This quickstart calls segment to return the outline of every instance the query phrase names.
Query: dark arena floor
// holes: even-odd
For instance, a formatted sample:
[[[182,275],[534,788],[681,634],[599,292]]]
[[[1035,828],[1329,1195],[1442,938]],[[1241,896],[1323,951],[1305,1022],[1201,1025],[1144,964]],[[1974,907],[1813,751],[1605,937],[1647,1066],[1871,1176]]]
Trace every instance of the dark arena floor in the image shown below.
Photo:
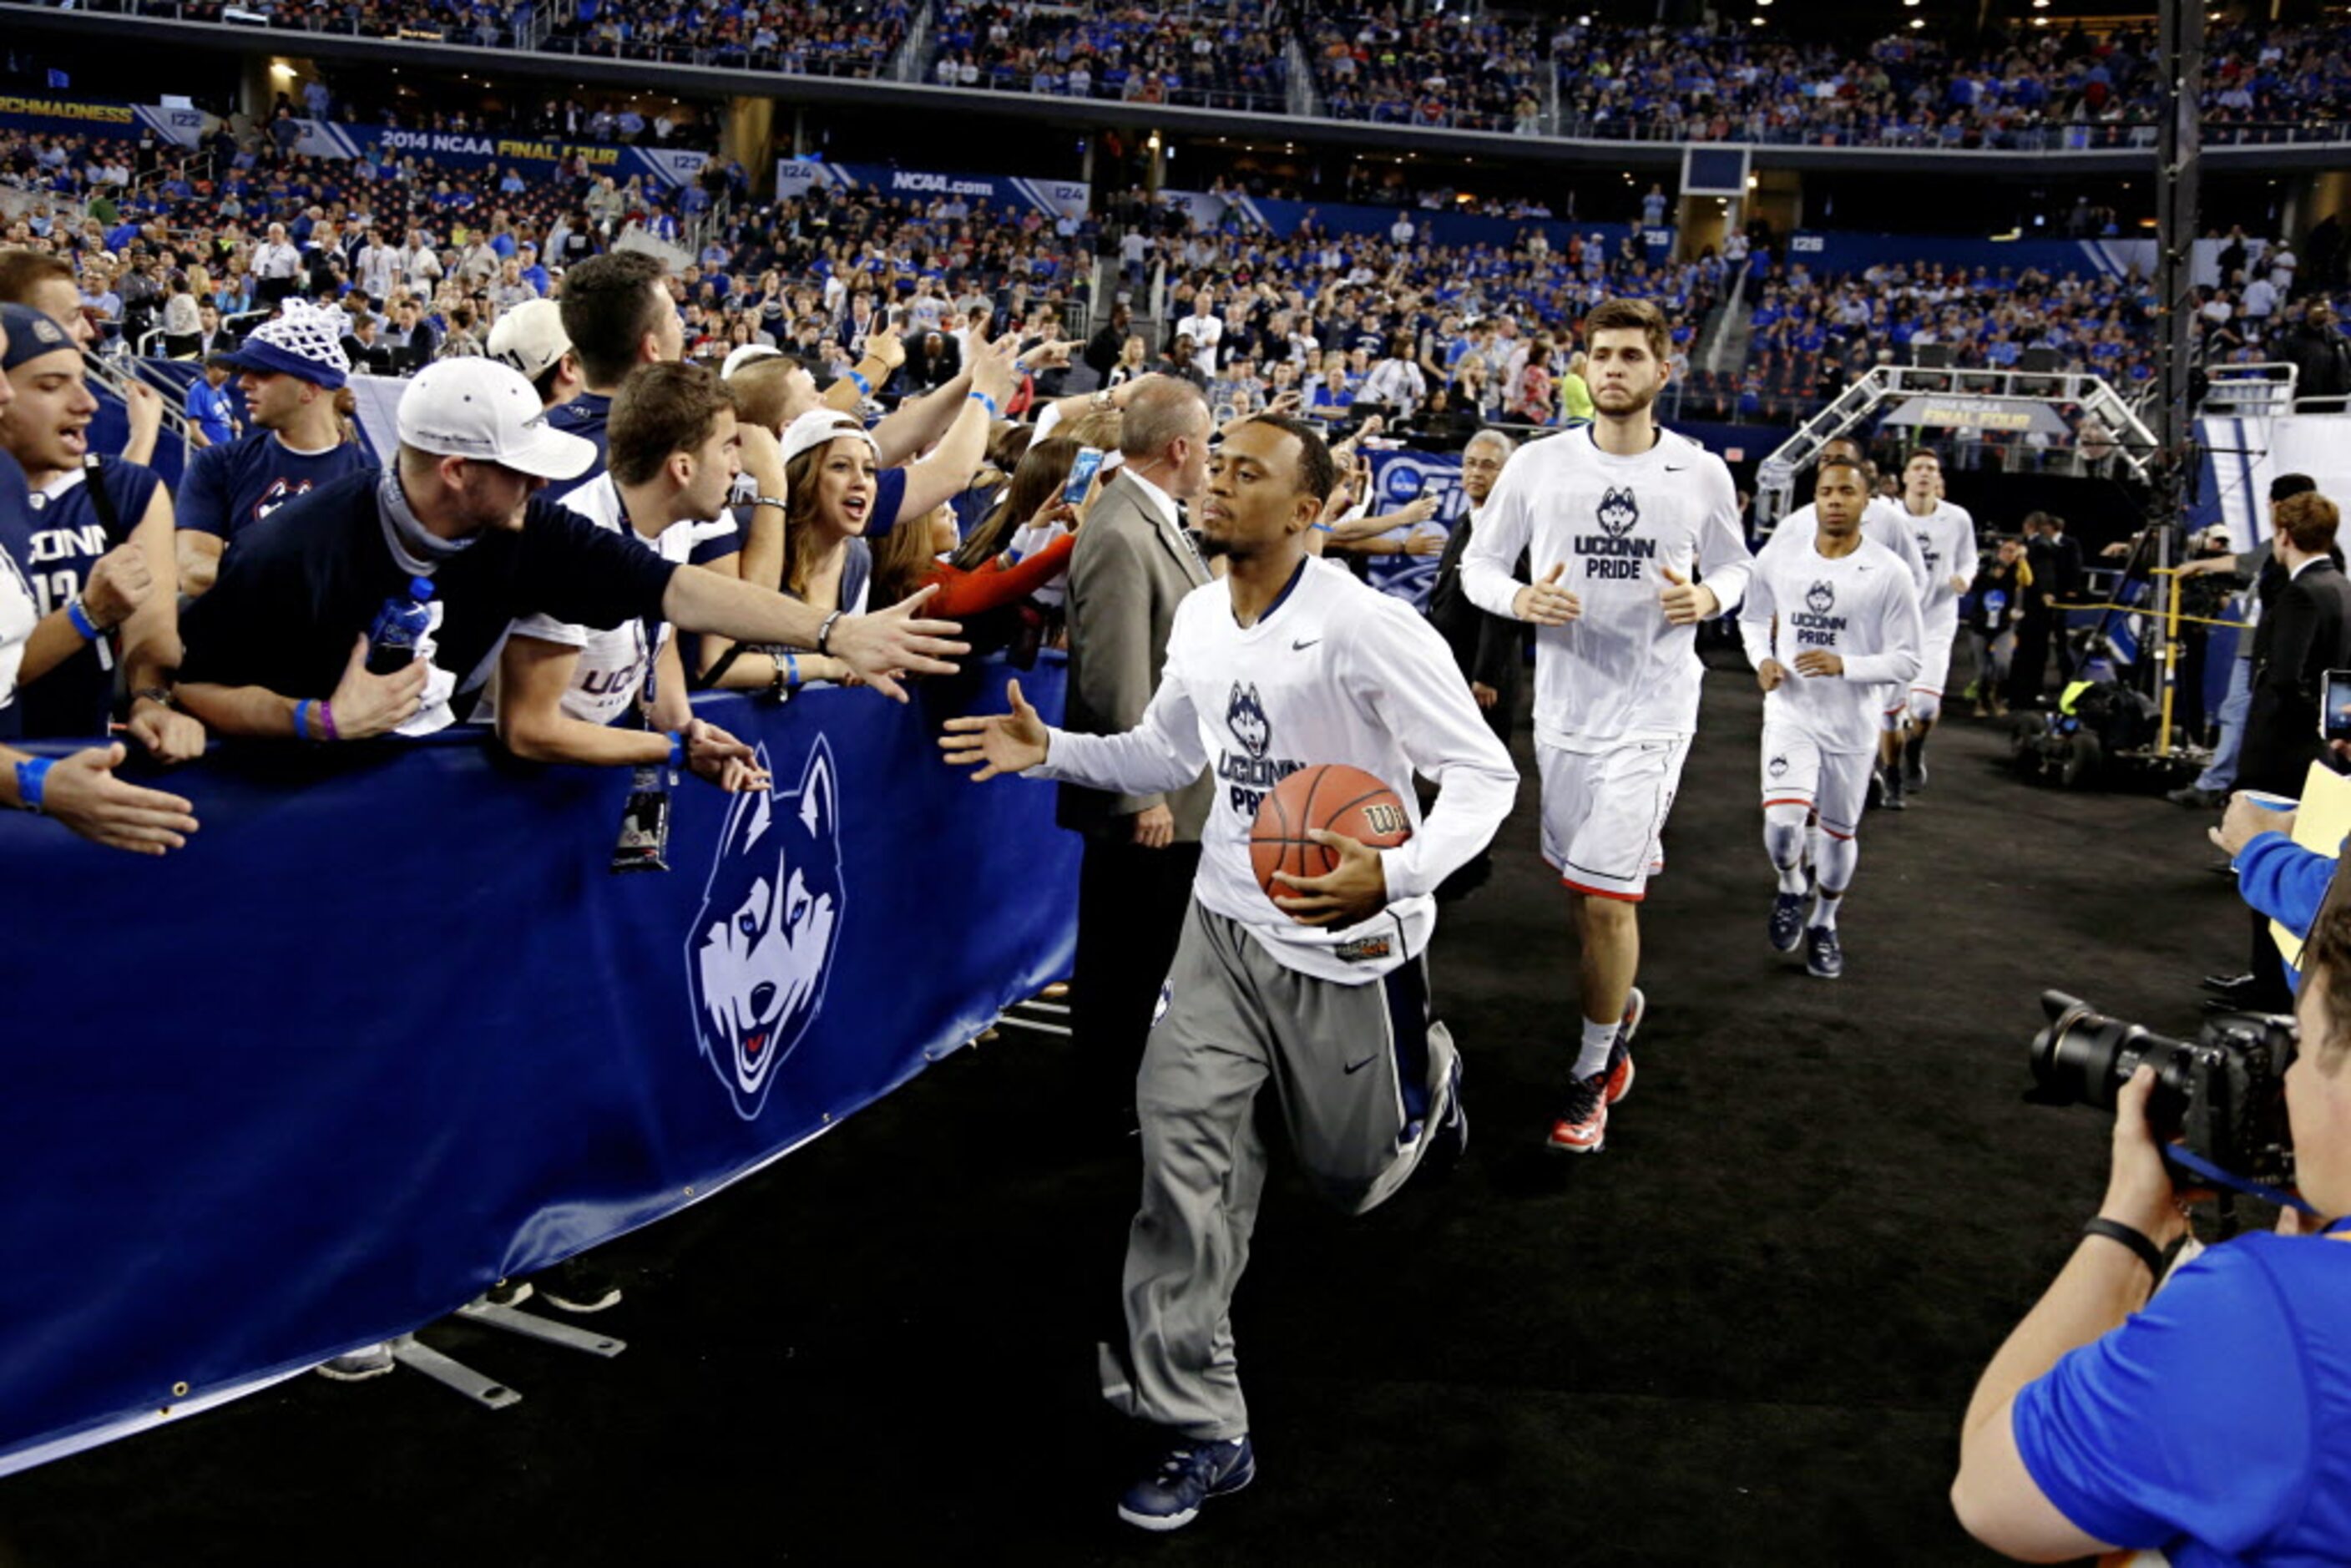
[[[632,1344],[605,1363],[451,1322],[424,1336],[526,1391],[518,1406],[486,1414],[411,1372],[353,1386],[305,1375],[220,1411],[0,1482],[0,1568],[95,1564],[871,1563],[1777,1564],[1991,1562],[1960,1534],[1945,1502],[1964,1401],[1990,1353],[2057,1270],[2104,1186],[2105,1117],[2021,1103],[2040,989],[2055,985],[2171,1033],[2194,1029],[2198,975],[2238,966],[2244,924],[2196,818],[2156,799],[2024,785],[2007,772],[2002,727],[1955,718],[1933,740],[1931,789],[1903,816],[1871,815],[1844,924],[1847,977],[1817,982],[1763,940],[1771,887],[1755,807],[1760,697],[1743,671],[1717,670],[1645,921],[1640,1077],[1597,1158],[1549,1157],[1537,1146],[1577,1032],[1564,903],[1533,853],[1531,762],[1490,883],[1445,914],[1434,952],[1438,1006],[1465,1048],[1473,1134],[1466,1163],[1357,1222],[1327,1212],[1290,1176],[1271,1188],[1236,1316],[1259,1454],[1259,1481],[1174,1537],[1144,1537],[1113,1514],[1130,1461],[1119,1424],[1094,1395],[1092,1343],[1112,1325],[1134,1155],[1084,1146],[1061,1110],[1066,1047],[1011,1031],[943,1065],[763,1176],[611,1249],[627,1300],[594,1322]]]

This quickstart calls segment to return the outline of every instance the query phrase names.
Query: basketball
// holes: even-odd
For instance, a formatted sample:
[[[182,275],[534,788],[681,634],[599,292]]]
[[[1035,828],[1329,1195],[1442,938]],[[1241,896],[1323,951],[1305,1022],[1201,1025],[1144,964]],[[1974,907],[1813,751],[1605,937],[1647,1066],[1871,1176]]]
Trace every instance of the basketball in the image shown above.
[[[1285,778],[1261,804],[1252,827],[1250,843],[1253,870],[1269,898],[1291,892],[1272,880],[1277,872],[1301,877],[1322,877],[1338,867],[1336,853],[1305,836],[1316,828],[1350,837],[1378,850],[1395,847],[1411,838],[1410,820],[1396,794],[1377,777],[1358,768],[1337,764],[1309,767]]]

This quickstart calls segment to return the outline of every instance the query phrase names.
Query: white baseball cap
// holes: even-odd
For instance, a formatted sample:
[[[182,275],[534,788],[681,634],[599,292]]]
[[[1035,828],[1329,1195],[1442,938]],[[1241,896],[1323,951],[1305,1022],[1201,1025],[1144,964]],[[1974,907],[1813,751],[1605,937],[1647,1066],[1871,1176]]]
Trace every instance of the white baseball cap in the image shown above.
[[[878,447],[863,425],[852,414],[829,408],[820,408],[799,416],[784,430],[780,442],[782,455],[787,464],[799,455],[841,437],[862,439],[878,455]]]
[[[575,478],[595,465],[598,451],[592,442],[548,425],[537,392],[517,369],[486,357],[471,356],[434,361],[412,380],[397,408],[396,427],[401,444],[435,455],[454,455],[497,464],[534,476],[556,480]]]
[[[486,343],[486,354],[535,381],[572,348],[562,324],[559,305],[551,299],[533,299],[516,307],[501,315],[493,327]]]

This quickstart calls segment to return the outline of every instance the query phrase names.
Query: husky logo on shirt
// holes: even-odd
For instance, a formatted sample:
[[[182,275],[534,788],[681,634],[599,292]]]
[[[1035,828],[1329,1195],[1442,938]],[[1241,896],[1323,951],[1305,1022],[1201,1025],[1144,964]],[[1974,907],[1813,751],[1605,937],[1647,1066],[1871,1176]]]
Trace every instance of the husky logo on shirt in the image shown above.
[[[1834,603],[1834,589],[1826,581],[1816,581],[1806,593],[1806,610],[1793,612],[1788,620],[1795,631],[1797,645],[1833,648],[1838,644],[1838,635],[1847,625],[1847,617],[1829,613]]]
[[[835,764],[827,743],[820,737],[810,752],[797,791],[746,792],[734,796],[699,912],[688,935],[685,955],[698,1044],[744,1121],[759,1115],[780,1060],[794,1050],[820,1012],[845,907]],[[764,745],[756,753],[761,769],[771,768]]]
[[[1767,773],[1774,779],[1783,777],[1790,766],[1788,758],[1784,756],[1773,756],[1767,764]]]
[[[1228,724],[1233,734],[1254,758],[1263,758],[1270,745],[1270,727],[1256,686],[1236,683],[1232,688],[1228,709]]]
[[[1228,785],[1230,803],[1236,811],[1253,819],[1266,794],[1285,778],[1304,767],[1302,762],[1268,758],[1272,728],[1256,685],[1235,683],[1228,699],[1227,728],[1242,747],[1244,755],[1220,750],[1214,774]]]
[[[259,521],[287,502],[308,493],[314,486],[310,479],[292,480],[281,477],[275,480],[256,501],[253,509],[254,521]]]
[[[1630,537],[1641,516],[1633,490],[1629,486],[1606,488],[1594,513],[1600,532],[1574,537],[1573,547],[1584,559],[1584,577],[1589,579],[1637,580],[1643,575],[1643,562],[1656,557],[1657,540]]]
[[[1604,491],[1596,511],[1598,525],[1613,538],[1622,538],[1638,520],[1639,513],[1635,498],[1630,488],[1610,487]]]
[[[1941,559],[1941,553],[1934,548],[1934,536],[1928,532],[1913,530],[1920,556],[1930,580],[1935,577]]]

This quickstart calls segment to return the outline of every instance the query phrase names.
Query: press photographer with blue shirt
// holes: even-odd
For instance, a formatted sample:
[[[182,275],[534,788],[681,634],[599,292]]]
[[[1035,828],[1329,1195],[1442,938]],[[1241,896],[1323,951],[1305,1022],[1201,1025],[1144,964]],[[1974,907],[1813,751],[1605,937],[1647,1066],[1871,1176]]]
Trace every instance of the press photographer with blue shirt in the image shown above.
[[[2150,1297],[2159,1249],[2187,1234],[2188,1224],[2146,1117],[2154,1071],[2143,1066],[2118,1095],[2110,1181],[2096,1218],[2053,1284],[2005,1343],[1982,1375],[1964,1420],[1960,1468],[1950,1495],[1961,1523],[1983,1543],[2018,1561],[2061,1562],[2116,1549],[2162,1551],[2172,1568],[2351,1562],[2351,906],[2337,904],[2318,914],[2304,948],[2295,1011],[2299,1046],[2283,1081],[2299,1193],[2314,1215],[2287,1214],[2278,1231],[2243,1234],[2181,1263]]]

